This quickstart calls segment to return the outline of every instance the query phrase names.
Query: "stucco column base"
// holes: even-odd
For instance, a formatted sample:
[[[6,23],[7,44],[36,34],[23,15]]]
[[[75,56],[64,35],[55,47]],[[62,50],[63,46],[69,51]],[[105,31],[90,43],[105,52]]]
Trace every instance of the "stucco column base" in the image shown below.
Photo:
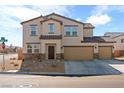
[[[120,52],[121,56],[124,56],[124,50],[121,50]]]
[[[41,54],[41,60],[45,60],[45,54]]]
[[[63,53],[57,53],[56,55],[56,59],[59,60],[63,59],[62,54]]]
[[[99,54],[98,53],[94,53],[93,57],[94,55],[94,59],[99,59]]]

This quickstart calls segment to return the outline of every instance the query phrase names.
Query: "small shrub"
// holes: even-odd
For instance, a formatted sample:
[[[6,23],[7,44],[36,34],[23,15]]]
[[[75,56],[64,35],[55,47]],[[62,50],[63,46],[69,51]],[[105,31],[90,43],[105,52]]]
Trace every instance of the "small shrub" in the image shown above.
[[[20,66],[18,64],[14,64],[14,66]]]

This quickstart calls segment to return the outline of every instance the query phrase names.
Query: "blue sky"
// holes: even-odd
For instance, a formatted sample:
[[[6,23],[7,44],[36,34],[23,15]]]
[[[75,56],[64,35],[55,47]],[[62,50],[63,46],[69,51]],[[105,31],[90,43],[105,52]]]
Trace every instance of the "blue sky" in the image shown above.
[[[107,5],[103,6],[96,5],[98,6],[92,5],[77,5],[63,6],[65,5],[57,6],[49,6],[31,5],[10,5],[6,6],[2,5],[0,7],[0,37],[6,37],[8,40],[7,45],[13,44],[15,46],[22,46],[22,27],[20,24],[20,22],[36,17],[42,15],[46,15],[53,12],[69,17],[83,22],[88,22],[92,23],[95,27],[94,31],[94,35],[96,36],[100,35],[100,36],[104,35],[105,32],[123,32],[124,30],[124,6],[111,6],[113,5],[105,6]]]

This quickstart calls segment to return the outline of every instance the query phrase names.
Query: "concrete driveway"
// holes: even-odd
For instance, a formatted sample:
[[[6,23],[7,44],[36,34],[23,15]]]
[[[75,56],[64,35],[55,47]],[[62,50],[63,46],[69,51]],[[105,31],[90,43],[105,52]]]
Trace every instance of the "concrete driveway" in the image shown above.
[[[120,74],[124,73],[124,61],[110,60],[95,60],[93,61],[65,61],[65,73],[68,74],[73,74],[78,75],[76,74],[80,75],[78,74],[83,75],[111,75],[109,74],[113,75]]]
[[[68,77],[68,75],[72,76],[70,75],[75,76],[82,76],[89,75],[87,76],[94,75],[115,75],[124,74],[124,61],[112,60],[95,60],[93,61],[64,61],[65,71],[66,72],[16,72],[19,73],[34,74],[50,75],[61,75],[59,76],[63,75],[67,75]]]

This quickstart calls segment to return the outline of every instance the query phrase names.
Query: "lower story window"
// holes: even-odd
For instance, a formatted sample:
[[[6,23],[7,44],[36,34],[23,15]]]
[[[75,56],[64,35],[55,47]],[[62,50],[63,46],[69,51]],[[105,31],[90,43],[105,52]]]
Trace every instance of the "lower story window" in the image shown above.
[[[27,47],[27,53],[39,53],[40,45],[41,44],[28,44]]]
[[[27,53],[32,53],[32,46],[33,45],[29,44],[27,46]]]
[[[39,53],[39,49],[34,49],[34,53]]]
[[[124,43],[124,39],[121,39],[121,43]]]
[[[27,53],[32,53],[32,49],[27,49]]]

